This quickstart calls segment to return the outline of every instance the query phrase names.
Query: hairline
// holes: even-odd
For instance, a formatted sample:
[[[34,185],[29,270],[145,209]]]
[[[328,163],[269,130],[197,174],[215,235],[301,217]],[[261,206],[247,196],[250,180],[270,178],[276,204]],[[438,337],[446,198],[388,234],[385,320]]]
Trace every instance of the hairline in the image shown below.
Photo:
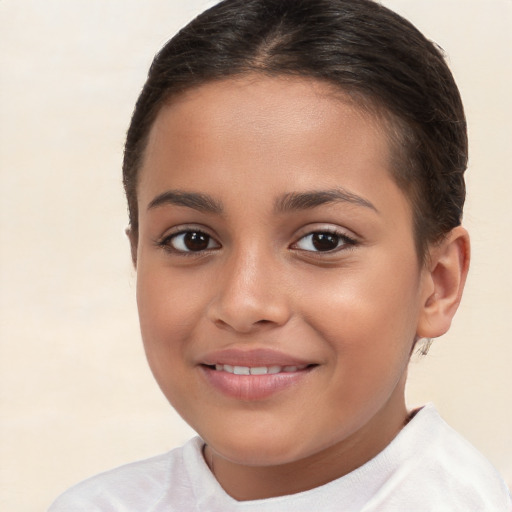
[[[411,129],[407,121],[390,109],[382,99],[365,91],[360,87],[337,83],[332,79],[317,76],[313,73],[282,70],[270,70],[262,67],[248,66],[246,68],[221,76],[204,77],[196,82],[188,84],[184,87],[166,91],[162,96],[159,102],[154,105],[153,112],[147,116],[148,126],[143,136],[139,141],[139,157],[130,168],[130,175],[135,178],[132,184],[133,198],[134,205],[128,204],[130,211],[131,206],[135,206],[134,225],[132,221],[132,212],[130,212],[130,230],[138,234],[138,196],[137,192],[146,156],[150,136],[157,119],[163,110],[175,101],[196,90],[208,85],[236,80],[242,80],[250,76],[268,78],[285,78],[311,81],[328,85],[332,93],[332,97],[357,109],[362,113],[371,116],[381,129],[389,144],[390,161],[388,166],[390,174],[410,205],[413,218],[413,235],[419,263],[424,265],[428,257],[428,248],[436,241],[428,240],[427,236],[421,236],[420,216],[421,210],[416,203],[422,199],[417,197],[418,187],[413,180],[408,180],[406,176],[408,166],[414,166],[416,162],[410,161],[406,145],[407,131]]]

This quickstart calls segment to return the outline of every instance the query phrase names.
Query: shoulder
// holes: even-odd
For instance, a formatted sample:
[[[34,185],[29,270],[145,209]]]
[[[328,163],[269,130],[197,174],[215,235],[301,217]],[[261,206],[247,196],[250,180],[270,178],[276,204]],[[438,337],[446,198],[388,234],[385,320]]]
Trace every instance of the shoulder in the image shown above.
[[[407,445],[407,449],[411,455],[407,462],[410,470],[411,484],[415,485],[417,496],[439,499],[440,510],[450,510],[508,512],[512,509],[509,492],[503,480],[497,471],[481,453],[442,419],[432,404],[428,405],[418,413],[417,417],[404,429],[402,442]]]
[[[72,487],[55,500],[47,512],[96,512],[108,510],[119,510],[125,512],[139,512],[143,510],[147,510],[158,502],[167,492],[172,478],[172,485],[180,485],[179,479],[186,479],[186,474],[183,453],[187,445],[164,454],[128,464],[94,476]],[[197,444],[197,440],[193,439],[187,444]]]

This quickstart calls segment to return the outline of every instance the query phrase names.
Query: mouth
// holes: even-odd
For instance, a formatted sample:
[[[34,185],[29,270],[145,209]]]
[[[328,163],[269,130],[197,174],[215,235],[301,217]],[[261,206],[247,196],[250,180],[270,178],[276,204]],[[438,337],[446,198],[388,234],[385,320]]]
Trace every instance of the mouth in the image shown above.
[[[258,361],[257,366],[220,363],[199,365],[201,372],[210,388],[228,398],[244,402],[259,402],[270,399],[280,395],[284,392],[296,389],[303,383],[308,381],[308,376],[320,365],[316,364],[263,364]]]
[[[254,375],[258,376],[265,375],[274,375],[282,373],[292,373],[306,370],[307,369],[318,365],[313,364],[293,365],[279,366],[281,365],[259,366],[244,366],[225,364],[216,364],[214,365],[203,365],[213,371],[224,372],[235,375],[245,376]]]

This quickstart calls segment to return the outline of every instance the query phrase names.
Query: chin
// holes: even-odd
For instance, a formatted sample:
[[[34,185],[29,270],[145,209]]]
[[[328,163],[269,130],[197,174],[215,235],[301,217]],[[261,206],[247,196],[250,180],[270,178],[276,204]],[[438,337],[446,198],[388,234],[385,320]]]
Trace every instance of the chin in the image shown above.
[[[284,435],[274,431],[272,434],[262,428],[259,432],[255,433],[244,431],[234,433],[231,431],[224,431],[223,435],[216,435],[210,432],[205,435],[200,435],[213,451],[233,463],[242,465],[255,466],[272,466],[290,463],[301,458],[300,453],[299,444],[296,440],[292,442],[293,437],[289,435]]]

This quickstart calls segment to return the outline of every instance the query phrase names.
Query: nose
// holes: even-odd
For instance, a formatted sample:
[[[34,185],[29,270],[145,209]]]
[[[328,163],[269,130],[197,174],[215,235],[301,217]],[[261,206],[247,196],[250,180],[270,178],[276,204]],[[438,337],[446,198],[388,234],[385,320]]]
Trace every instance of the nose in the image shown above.
[[[209,306],[208,317],[217,327],[245,334],[265,328],[285,325],[291,315],[289,299],[283,279],[283,269],[279,267],[272,257],[251,251],[247,251],[227,258],[217,276],[217,284],[216,293]]]

